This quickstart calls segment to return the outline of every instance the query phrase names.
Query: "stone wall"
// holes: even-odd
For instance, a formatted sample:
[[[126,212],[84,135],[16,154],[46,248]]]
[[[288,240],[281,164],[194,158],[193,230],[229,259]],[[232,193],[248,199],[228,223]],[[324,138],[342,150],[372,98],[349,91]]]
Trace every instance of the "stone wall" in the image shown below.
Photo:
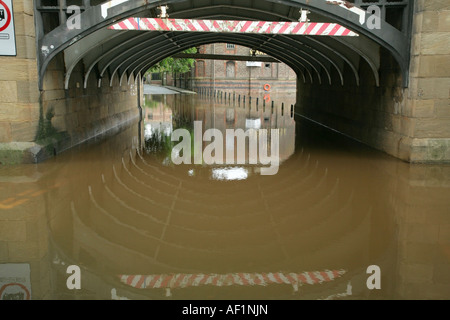
[[[22,162],[24,156],[24,151],[33,147],[39,115],[39,101],[38,76],[36,54],[36,44],[33,2],[28,0],[15,0],[13,4],[16,39],[17,57],[7,56],[0,56],[0,63],[1,67],[0,78],[0,163],[9,163]]]
[[[49,132],[44,132],[43,136],[44,140],[52,144],[56,153],[61,152],[98,136],[116,127],[137,119],[139,115],[138,103],[140,91],[132,78],[129,85],[125,80],[120,86],[118,76],[114,78],[112,87],[107,76],[102,79],[100,88],[98,88],[98,82],[95,77],[91,77],[86,89],[83,88],[83,66],[80,62],[74,70],[69,85],[70,90],[64,90],[64,67],[63,56],[59,55],[51,63],[44,78],[44,88],[41,98],[41,116],[46,123],[48,115],[53,115],[51,122],[50,137],[52,132],[56,132],[56,142],[52,143],[46,136]],[[42,129],[38,127],[38,135]]]
[[[297,113],[396,157],[409,162],[450,162],[450,66],[449,62],[450,54],[450,6],[442,1],[431,1],[417,0],[415,9],[410,77],[410,86],[405,90],[401,84],[401,76],[396,63],[389,53],[381,48],[380,87],[376,87],[367,64],[362,61],[359,67],[362,85],[356,86],[349,78],[343,87],[339,85],[330,85],[304,84],[302,80],[298,80]],[[352,73],[348,69],[346,73]]]
[[[68,91],[64,89],[64,79],[65,69],[63,53],[57,56],[50,64],[43,80],[43,90],[39,91],[38,78],[35,23],[33,1],[25,0],[14,0],[14,13],[17,50],[17,57],[1,56],[0,61],[2,68],[0,75],[0,164],[36,163],[94,137],[104,132],[139,116],[138,95],[143,90],[138,90],[132,78],[129,86],[126,82],[120,85],[116,76],[111,87],[107,77],[103,79],[101,87],[97,88],[97,79],[91,77],[87,89],[83,89],[83,73],[84,67],[81,62],[74,71]]]
[[[405,116],[410,117],[411,154],[410,160],[414,162],[419,161],[450,161],[450,5],[448,1],[436,1],[416,0],[416,9],[414,25],[414,31],[410,80],[410,89],[408,93],[408,108]]]
[[[359,67],[361,82],[359,87],[351,76],[350,68],[344,70],[345,80],[343,87],[340,82],[336,72],[332,72],[333,80],[331,85],[325,83],[321,85],[317,84],[304,83],[302,78],[298,80],[298,89],[296,110],[297,114],[317,122],[387,153],[406,160],[408,156],[408,147],[404,140],[407,136],[406,128],[407,120],[402,114],[405,104],[404,94],[401,79],[401,73],[394,60],[389,53],[381,48],[380,87],[376,86],[375,79],[368,64],[361,59]]]

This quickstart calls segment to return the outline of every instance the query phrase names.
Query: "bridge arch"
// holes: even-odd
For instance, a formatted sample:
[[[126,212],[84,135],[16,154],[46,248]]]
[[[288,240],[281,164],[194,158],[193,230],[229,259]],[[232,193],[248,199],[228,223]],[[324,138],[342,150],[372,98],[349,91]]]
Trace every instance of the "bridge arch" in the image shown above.
[[[59,26],[47,33],[39,35],[39,71],[40,89],[43,90],[42,81],[50,61],[63,51],[66,66],[65,87],[68,88],[72,71],[81,60],[86,67],[84,83],[85,87],[94,69],[99,70],[100,78],[107,71],[124,79],[125,75],[130,79],[139,77],[147,66],[181,50],[194,45],[225,41],[248,46],[267,53],[292,67],[302,79],[312,82],[323,83],[331,83],[332,79],[331,72],[337,71],[339,83],[344,84],[344,66],[349,67],[357,85],[361,82],[358,72],[359,60],[364,60],[370,67],[377,85],[379,86],[380,48],[386,49],[396,60],[402,73],[404,87],[408,85],[409,54],[410,44],[408,37],[408,30],[400,31],[385,21],[381,20],[381,29],[371,29],[365,24],[360,24],[360,17],[355,11],[363,11],[349,2],[320,0],[311,2],[306,0],[287,0],[279,1],[269,0],[236,2],[231,0],[216,4],[211,0],[200,1],[184,0],[153,1],[149,0],[137,0],[119,1],[105,1],[91,6],[89,1],[85,1],[84,11],[80,15],[81,29],[69,29],[63,20]],[[297,21],[300,17],[299,9],[303,8],[311,11],[309,18],[314,22],[336,22],[360,34],[357,39],[330,37],[271,35],[220,34],[202,34],[198,37],[189,33],[148,33],[136,31],[118,31],[106,29],[109,25],[130,17],[157,17],[157,7],[163,4],[169,5],[170,18],[185,18],[243,20]],[[146,45],[153,45],[154,51],[143,54]],[[166,50],[158,52],[163,46]],[[355,0],[357,5],[361,0]]]

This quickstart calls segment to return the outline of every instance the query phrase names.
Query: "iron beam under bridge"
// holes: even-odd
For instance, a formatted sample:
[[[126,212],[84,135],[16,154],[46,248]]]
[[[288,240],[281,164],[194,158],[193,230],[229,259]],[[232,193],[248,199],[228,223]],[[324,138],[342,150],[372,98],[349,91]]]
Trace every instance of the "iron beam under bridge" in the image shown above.
[[[243,61],[262,62],[273,63],[280,63],[280,61],[272,57],[266,56],[254,56],[232,55],[209,54],[193,54],[183,53],[179,53],[172,56],[172,58],[179,59],[186,58],[190,59],[211,60],[220,60]]]

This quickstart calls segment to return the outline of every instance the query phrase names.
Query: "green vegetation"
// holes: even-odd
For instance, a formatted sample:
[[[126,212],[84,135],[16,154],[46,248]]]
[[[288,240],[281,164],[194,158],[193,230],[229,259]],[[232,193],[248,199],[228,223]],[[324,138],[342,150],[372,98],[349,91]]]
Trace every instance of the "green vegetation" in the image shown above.
[[[147,154],[156,153],[161,153],[166,156],[171,154],[171,151],[173,147],[173,143],[171,140],[171,136],[166,134],[160,130],[156,130],[156,131],[152,133],[150,137],[148,137],[145,141],[145,150]]]
[[[52,123],[52,119],[55,115],[53,108],[49,108],[44,119],[42,107],[41,107],[39,119],[38,132],[37,131],[36,141],[40,141],[55,135],[58,131],[53,127]]]
[[[169,57],[156,64],[148,70],[146,74],[170,72],[175,73],[186,73],[190,71],[194,65],[196,59],[185,59],[187,58],[180,59],[176,59]],[[193,47],[182,52],[185,53],[193,54],[197,53],[197,48]]]
[[[60,132],[53,126],[52,121],[55,115],[55,111],[52,107],[48,108],[44,119],[42,106],[41,105],[39,119],[38,130],[36,136],[36,143],[42,146],[46,151],[48,155],[56,154],[57,145],[63,141],[69,138],[67,132]]]

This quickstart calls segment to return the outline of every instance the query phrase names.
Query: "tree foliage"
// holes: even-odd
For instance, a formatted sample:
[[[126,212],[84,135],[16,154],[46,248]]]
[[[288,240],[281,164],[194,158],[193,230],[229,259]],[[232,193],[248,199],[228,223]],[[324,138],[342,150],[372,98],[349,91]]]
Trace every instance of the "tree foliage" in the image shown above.
[[[166,72],[181,73],[185,73],[190,71],[194,65],[196,59],[190,59],[184,58],[180,59],[176,59],[169,57],[156,64],[148,70],[148,73],[159,73]],[[192,54],[197,53],[197,49],[194,47],[183,51],[183,53],[188,53]]]

